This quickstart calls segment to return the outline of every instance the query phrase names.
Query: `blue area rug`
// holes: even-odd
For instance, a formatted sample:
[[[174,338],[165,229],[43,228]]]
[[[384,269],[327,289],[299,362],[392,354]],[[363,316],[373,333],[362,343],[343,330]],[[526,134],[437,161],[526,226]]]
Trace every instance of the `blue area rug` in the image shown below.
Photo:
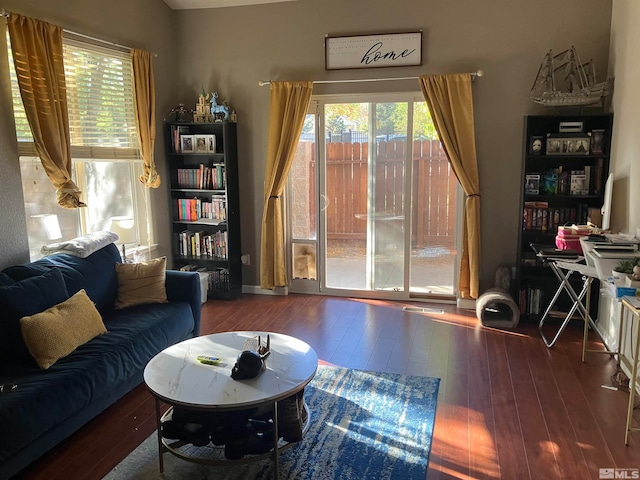
[[[320,366],[315,377],[305,389],[305,399],[311,413],[311,426],[303,440],[280,455],[280,479],[310,480],[338,479],[343,480],[380,479],[424,480],[428,463],[434,424],[439,379],[433,378],[354,370],[336,367]],[[247,465],[207,466],[186,462],[166,452],[164,456],[165,470],[163,478],[158,468],[157,438],[155,432],[111,472],[105,480],[133,479],[142,480],[164,478],[183,480],[264,479],[272,478],[272,463],[269,459]]]

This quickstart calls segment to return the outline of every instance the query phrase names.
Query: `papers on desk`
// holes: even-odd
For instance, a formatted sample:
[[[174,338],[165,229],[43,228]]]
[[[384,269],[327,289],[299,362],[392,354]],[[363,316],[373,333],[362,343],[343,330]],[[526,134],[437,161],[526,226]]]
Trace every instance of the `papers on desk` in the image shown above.
[[[640,257],[640,251],[636,250],[607,249],[602,250],[596,246],[593,250],[593,255],[600,258],[607,258],[622,259]]]
[[[627,303],[631,305],[636,309],[640,309],[640,297],[634,296],[624,296],[623,298]]]
[[[636,249],[640,241],[640,240],[633,236],[621,234],[604,234],[608,242],[612,244],[617,244],[636,245]]]
[[[581,245],[584,250],[590,251],[601,258],[626,258],[627,254],[636,255],[640,256],[640,252],[638,248],[640,241],[634,237],[620,234],[606,234],[604,235],[590,235],[589,237],[580,239]]]
[[[607,240],[606,242],[598,242],[593,245],[593,250],[595,254],[601,258],[617,258],[629,256],[640,256],[640,252],[638,252],[638,240],[634,237],[630,237],[619,234],[620,235],[607,234],[605,236]]]

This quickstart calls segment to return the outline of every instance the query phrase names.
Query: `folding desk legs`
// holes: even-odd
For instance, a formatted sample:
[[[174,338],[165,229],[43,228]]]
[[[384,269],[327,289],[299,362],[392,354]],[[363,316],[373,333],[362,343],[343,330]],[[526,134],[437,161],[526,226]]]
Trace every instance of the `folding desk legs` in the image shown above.
[[[556,292],[539,323],[538,329],[545,344],[549,348],[553,346],[560,336],[568,324],[576,310],[580,309],[580,313],[586,323],[592,322],[591,318],[588,312],[582,304],[582,300],[587,293],[587,304],[589,304],[590,290],[590,286],[592,281],[592,277],[584,277],[584,282],[580,294],[576,295],[575,291],[567,280],[572,272],[569,272],[566,276],[559,273],[557,267],[553,265],[554,272],[561,283]],[[545,321],[563,289],[565,289],[574,302],[572,306],[553,339],[549,341],[545,335],[542,329]]]

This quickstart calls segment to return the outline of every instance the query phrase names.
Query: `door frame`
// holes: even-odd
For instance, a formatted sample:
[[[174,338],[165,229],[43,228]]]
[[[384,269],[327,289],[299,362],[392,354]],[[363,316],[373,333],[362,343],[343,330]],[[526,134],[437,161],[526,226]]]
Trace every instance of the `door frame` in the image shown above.
[[[458,291],[460,255],[455,255],[453,278],[453,295],[433,294],[423,294],[411,291],[411,212],[405,212],[404,229],[404,288],[401,292],[380,290],[358,290],[327,287],[325,275],[326,266],[324,261],[326,252],[326,219],[321,209],[322,197],[325,193],[326,171],[326,152],[324,135],[325,127],[325,119],[320,110],[326,103],[357,103],[360,98],[363,103],[416,102],[425,102],[420,91],[412,92],[365,93],[346,94],[312,95],[307,114],[315,116],[316,184],[316,240],[294,239],[291,235],[291,210],[290,179],[287,180],[284,205],[286,258],[290,292],[378,299],[403,300],[417,300],[455,303]],[[314,244],[316,248],[316,262],[317,278],[313,280],[292,278],[293,243],[300,244]],[[456,194],[456,230],[454,243],[456,251],[460,252],[462,241],[464,195],[459,182]],[[412,172],[413,168],[413,141],[406,147],[404,189],[405,198],[411,199],[413,194]],[[413,138],[413,108],[409,108],[407,120],[407,138]],[[369,155],[375,151],[375,140],[370,127],[369,132]],[[411,209],[411,200],[407,206]]]

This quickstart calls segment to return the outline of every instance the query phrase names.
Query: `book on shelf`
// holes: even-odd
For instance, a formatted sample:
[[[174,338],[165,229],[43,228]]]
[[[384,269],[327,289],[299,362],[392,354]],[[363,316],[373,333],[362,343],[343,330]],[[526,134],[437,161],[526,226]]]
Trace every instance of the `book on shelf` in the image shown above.
[[[599,157],[596,161],[594,180],[594,184],[593,188],[594,194],[598,195],[602,193],[603,189],[604,175],[604,159]]]
[[[222,195],[213,195],[210,202],[199,198],[180,198],[176,200],[177,204],[177,220],[184,221],[205,223],[216,224],[220,221],[226,220],[227,213],[226,202],[226,198]],[[207,220],[213,220],[208,223]]]
[[[175,125],[171,127],[171,131],[172,153],[182,153],[182,150],[180,137],[189,134],[189,128],[186,126],[179,126]]]
[[[204,231],[194,231],[186,230],[179,233],[179,255],[191,257],[225,260],[228,260],[228,235],[226,231],[218,231],[210,234]]]
[[[543,299],[543,292],[542,288],[530,286],[520,290],[519,295],[519,307],[521,312],[530,315],[538,315],[542,313],[543,307],[542,303]]]
[[[595,179],[595,175],[593,173],[592,175],[593,167],[589,165],[585,165],[584,167],[585,183],[585,187],[586,193],[584,194],[589,194],[594,190],[592,184],[592,183]]]
[[[548,221],[548,202],[542,201],[528,201],[524,203],[523,222],[523,230],[546,230]]]
[[[593,129],[591,132],[591,140],[590,151],[592,155],[603,154],[604,138],[605,129]]]
[[[589,208],[585,205],[579,205],[580,208],[568,207],[549,207],[547,202],[528,201],[524,203],[523,220],[522,230],[556,231],[559,226],[569,223],[584,223],[579,220],[585,218]]]

